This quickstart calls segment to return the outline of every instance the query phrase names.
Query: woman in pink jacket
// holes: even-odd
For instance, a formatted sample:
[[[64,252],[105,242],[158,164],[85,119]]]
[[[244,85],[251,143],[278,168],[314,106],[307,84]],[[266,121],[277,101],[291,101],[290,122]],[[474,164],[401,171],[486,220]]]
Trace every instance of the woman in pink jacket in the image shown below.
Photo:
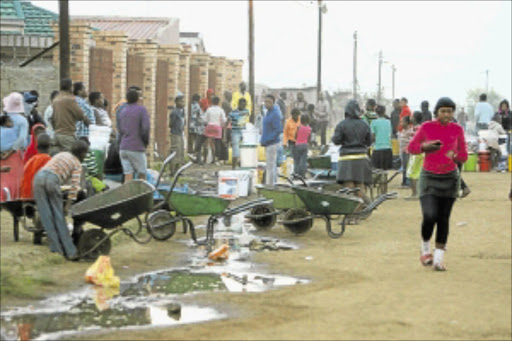
[[[450,98],[444,97],[438,100],[434,113],[437,119],[423,123],[407,147],[410,154],[418,154],[425,153],[424,163],[418,183],[419,196],[423,215],[423,220],[421,228],[422,239],[420,260],[423,265],[433,265],[434,270],[442,271],[446,270],[443,264],[443,259],[449,231],[449,221],[453,205],[458,195],[460,183],[460,178],[456,162],[465,162],[467,158],[467,151],[463,128],[458,124],[451,122],[456,106]],[[430,242],[435,225],[437,225],[434,256],[430,250]]]

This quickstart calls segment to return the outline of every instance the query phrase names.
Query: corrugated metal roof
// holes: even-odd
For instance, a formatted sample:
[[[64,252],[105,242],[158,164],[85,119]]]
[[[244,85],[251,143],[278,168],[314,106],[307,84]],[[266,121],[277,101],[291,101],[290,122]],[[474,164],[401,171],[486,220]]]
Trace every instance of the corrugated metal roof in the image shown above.
[[[33,5],[29,1],[9,0],[1,0],[0,4],[1,16],[2,19],[18,19],[24,21],[24,35],[46,36],[53,37],[53,32],[50,25],[50,21],[58,19],[58,14]]]
[[[95,27],[101,30],[122,31],[126,33],[129,39],[156,39],[160,29],[167,26],[175,20],[171,18],[141,18],[133,17],[135,18],[117,17],[88,17],[78,16],[76,17],[72,17],[72,21],[80,21],[89,23],[93,27]]]

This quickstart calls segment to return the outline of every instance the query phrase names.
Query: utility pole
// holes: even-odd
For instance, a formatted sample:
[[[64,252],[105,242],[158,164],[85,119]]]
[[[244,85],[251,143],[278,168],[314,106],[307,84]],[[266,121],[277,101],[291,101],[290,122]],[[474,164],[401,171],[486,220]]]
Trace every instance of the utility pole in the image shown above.
[[[392,98],[394,101],[395,97],[395,76],[396,68],[394,64],[392,66]]]
[[[60,80],[70,78],[70,50],[69,27],[69,5],[68,0],[59,0],[59,39],[60,75]]]
[[[488,69],[484,72],[486,72],[486,93],[490,92],[489,91],[489,71]]]
[[[353,36],[354,40],[353,59],[353,98],[357,100],[357,31],[355,31]]]
[[[378,88],[377,99],[377,103],[380,103],[381,97],[382,88],[381,85],[381,73],[383,60],[382,51],[381,49],[379,52],[379,56],[378,73]]]
[[[248,3],[249,27],[249,57],[248,55],[249,63],[249,92],[252,100],[251,103],[251,122],[254,122],[255,112],[255,91],[254,68],[254,23],[253,0],[249,0]]]
[[[317,74],[317,101],[319,100],[319,96],[322,90],[321,79],[321,74],[322,42],[322,0],[318,0],[318,18],[319,22],[318,27],[318,58],[317,65],[318,63]]]

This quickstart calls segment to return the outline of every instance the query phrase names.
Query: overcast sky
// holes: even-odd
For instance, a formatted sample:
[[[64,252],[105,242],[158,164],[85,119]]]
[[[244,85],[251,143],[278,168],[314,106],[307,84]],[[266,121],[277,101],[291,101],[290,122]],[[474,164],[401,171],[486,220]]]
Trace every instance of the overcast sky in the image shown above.
[[[397,67],[395,97],[407,96],[413,109],[424,99],[434,102],[441,96],[449,96],[459,103],[465,103],[467,89],[478,87],[486,88],[485,70],[489,70],[489,86],[510,100],[512,91],[511,80],[512,7],[510,1],[409,1],[385,1],[369,2],[324,1],[328,11],[323,17],[323,34],[322,83],[325,90],[352,89],[353,32],[358,31],[358,78],[361,92],[376,92],[378,79],[378,53],[381,48],[386,62],[381,73],[385,97],[391,97],[391,63]],[[255,81],[272,87],[316,85],[317,59],[318,13],[316,1],[255,1]],[[176,17],[180,19],[180,31],[201,31],[208,52],[213,55],[246,60],[243,78],[248,79],[248,5],[245,1],[91,1],[70,0],[70,15],[103,15]],[[58,1],[32,1],[35,5],[58,12]]]

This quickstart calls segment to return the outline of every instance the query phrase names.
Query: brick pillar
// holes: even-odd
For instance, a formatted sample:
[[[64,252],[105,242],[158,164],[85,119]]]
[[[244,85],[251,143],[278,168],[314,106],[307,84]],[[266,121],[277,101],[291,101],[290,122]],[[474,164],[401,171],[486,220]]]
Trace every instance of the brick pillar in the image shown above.
[[[238,90],[238,86],[236,86],[234,79],[234,69],[235,71],[234,64],[234,60],[228,59],[227,58],[225,65],[225,75],[224,79],[225,85],[225,90],[227,90],[231,92],[234,92]]]
[[[187,45],[183,45],[179,58],[180,65],[179,65],[178,88],[184,95],[185,99],[185,107],[187,108],[187,112],[189,112],[190,98],[191,94],[190,93],[190,64],[191,50],[191,46]]]
[[[181,47],[178,45],[160,45],[158,52],[158,59],[167,61],[169,67],[168,80],[168,106],[174,106],[174,99],[177,94],[179,81],[178,83],[180,67],[180,57]]]
[[[154,129],[156,123],[155,116],[156,86],[156,74],[157,58],[158,44],[150,40],[141,39],[139,40],[128,40],[128,51],[144,56],[144,79],[142,88],[143,96],[143,104],[147,109],[150,119],[150,141],[147,149],[148,159],[148,163],[154,161],[154,153],[153,155],[155,138]]]
[[[88,91],[89,75],[89,59],[92,36],[91,34],[92,30],[89,24],[78,22],[71,22],[69,27],[70,43],[70,76],[73,82],[77,82],[79,81],[83,82]],[[58,69],[60,64],[59,57],[59,50],[58,48],[53,51],[53,63]],[[57,24],[51,26],[55,36],[55,40],[59,40],[59,29]]]
[[[199,89],[199,93],[202,99],[205,95],[206,97],[206,92],[208,88],[208,75],[210,59],[210,55],[206,53],[192,53],[190,63],[191,66],[199,66],[200,74]]]
[[[180,64],[180,58],[181,46],[177,45],[160,45],[158,51],[158,60],[166,61],[168,65],[167,86],[167,107],[175,106],[174,100],[177,95],[178,89],[178,80]],[[162,149],[167,153],[170,145],[170,131],[167,127],[168,132],[165,135],[165,141],[164,145]],[[170,122],[166,121],[166,128]]]
[[[191,98],[190,89],[190,66],[191,46],[187,45],[182,45],[182,50],[179,57],[180,61],[179,73],[178,80],[178,89],[183,93],[185,100],[186,115],[185,130],[186,133],[185,138],[185,143],[188,153],[192,152],[192,142],[189,137],[188,133],[190,120],[190,102]]]
[[[121,31],[94,31],[93,36],[97,47],[100,48],[109,49],[113,51],[113,61],[114,75],[112,81],[113,86],[112,101],[110,104],[110,109],[112,112],[115,105],[125,98],[126,88],[127,61],[128,41],[127,35]],[[114,118],[112,121],[114,129],[116,124],[116,120]]]
[[[210,68],[211,68],[215,69],[216,73],[216,88],[215,90],[217,95],[222,99],[224,98],[224,91],[227,90],[225,86],[225,72],[226,58],[224,57],[212,57],[211,60],[210,64]]]

